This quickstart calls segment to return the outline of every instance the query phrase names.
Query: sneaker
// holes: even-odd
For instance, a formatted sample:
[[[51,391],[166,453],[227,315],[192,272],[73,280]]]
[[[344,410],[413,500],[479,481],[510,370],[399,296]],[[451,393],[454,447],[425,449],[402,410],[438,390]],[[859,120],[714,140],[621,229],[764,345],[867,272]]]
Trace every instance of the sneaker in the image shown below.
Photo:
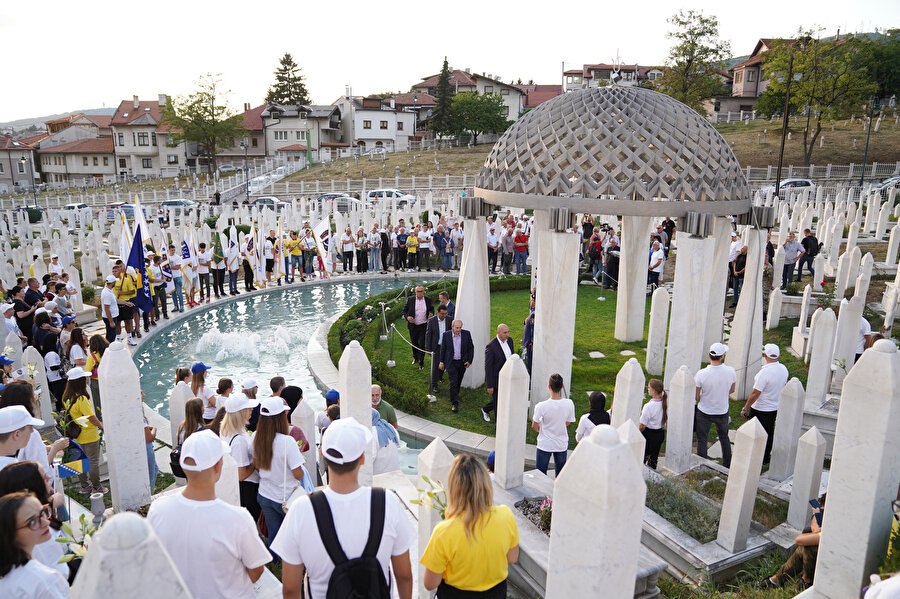
[[[428,399],[429,399],[429,403],[436,403],[438,400],[436,396],[434,395],[427,395]]]
[[[134,334],[137,338],[141,338],[142,336],[142,335],[139,329],[137,330],[136,330]]]
[[[210,301],[210,298],[207,298],[206,301],[206,303],[210,303],[211,299]]]
[[[84,494],[90,494],[92,491],[92,486],[90,485],[83,485],[79,487],[78,492]]]
[[[483,409],[481,411],[484,421],[488,422],[492,421],[490,419],[490,417],[487,412]]]
[[[458,406],[456,405],[452,405],[451,410],[452,413],[457,413],[458,411]]]
[[[96,487],[92,488],[92,492],[98,492],[104,494],[108,493],[108,488],[104,487],[102,484],[98,487]]]
[[[134,346],[138,345],[130,335],[127,340],[128,345]]]

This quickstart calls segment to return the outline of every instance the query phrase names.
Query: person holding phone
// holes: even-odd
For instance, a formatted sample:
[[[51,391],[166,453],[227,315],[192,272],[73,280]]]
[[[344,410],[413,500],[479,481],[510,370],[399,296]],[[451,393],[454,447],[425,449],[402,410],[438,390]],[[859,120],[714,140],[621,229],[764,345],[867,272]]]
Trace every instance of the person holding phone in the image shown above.
[[[796,578],[799,573],[798,588],[805,589],[812,585],[814,577],[819,542],[821,537],[822,521],[826,499],[826,495],[824,494],[817,500],[811,500],[810,504],[813,509],[813,516],[810,523],[810,527],[795,538],[795,545],[792,552],[785,563],[771,576],[762,580],[759,585],[762,588],[780,588],[788,578]]]

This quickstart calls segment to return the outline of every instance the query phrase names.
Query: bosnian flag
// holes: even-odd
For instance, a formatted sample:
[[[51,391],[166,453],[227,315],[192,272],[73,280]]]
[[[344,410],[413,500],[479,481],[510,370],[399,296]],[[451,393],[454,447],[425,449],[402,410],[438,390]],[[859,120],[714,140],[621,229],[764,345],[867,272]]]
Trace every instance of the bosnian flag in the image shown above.
[[[195,277],[194,274],[198,264],[198,260],[193,237],[193,230],[189,225],[185,230],[181,246],[182,254],[181,268],[183,279],[184,289],[188,296],[195,291],[194,284]]]
[[[324,265],[325,271],[329,277],[333,274],[333,264],[328,258],[328,249],[331,242],[330,219],[326,217],[317,223],[313,230],[314,237],[320,259]]]
[[[137,290],[137,296],[132,300],[137,307],[143,312],[148,313],[152,310],[153,305],[152,294],[150,288],[150,284],[145,265],[143,243],[140,228],[136,228],[130,254],[127,261],[127,266],[132,267],[140,276],[139,282],[141,287]]]

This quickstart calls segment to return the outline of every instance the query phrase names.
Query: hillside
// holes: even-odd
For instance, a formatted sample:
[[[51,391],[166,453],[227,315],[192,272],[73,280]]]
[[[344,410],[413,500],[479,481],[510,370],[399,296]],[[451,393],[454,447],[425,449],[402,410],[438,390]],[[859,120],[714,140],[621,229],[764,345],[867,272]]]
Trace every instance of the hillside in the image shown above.
[[[79,113],[90,114],[97,114],[112,115],[115,111],[115,107],[111,108],[96,108],[76,110],[59,114],[25,118],[6,122],[0,122],[0,130],[10,128],[16,131],[21,131],[30,127],[36,126],[43,131],[44,123],[49,120],[52,120]]]

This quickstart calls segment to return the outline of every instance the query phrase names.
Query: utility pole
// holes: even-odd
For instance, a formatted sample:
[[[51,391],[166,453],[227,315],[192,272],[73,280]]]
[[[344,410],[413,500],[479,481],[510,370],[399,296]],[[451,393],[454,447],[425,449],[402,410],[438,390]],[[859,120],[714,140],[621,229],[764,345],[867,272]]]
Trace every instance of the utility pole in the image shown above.
[[[860,178],[860,186],[862,186],[864,178],[870,139],[873,117],[875,113],[880,112],[880,99],[876,94],[870,101],[869,109],[870,109],[867,135],[864,156]]]
[[[793,78],[793,66],[794,44],[799,43],[798,39],[791,47],[789,58],[789,64],[786,84],[784,112],[779,156],[776,176],[775,191],[775,197],[779,197],[783,158],[789,120],[789,113],[790,91]]]

